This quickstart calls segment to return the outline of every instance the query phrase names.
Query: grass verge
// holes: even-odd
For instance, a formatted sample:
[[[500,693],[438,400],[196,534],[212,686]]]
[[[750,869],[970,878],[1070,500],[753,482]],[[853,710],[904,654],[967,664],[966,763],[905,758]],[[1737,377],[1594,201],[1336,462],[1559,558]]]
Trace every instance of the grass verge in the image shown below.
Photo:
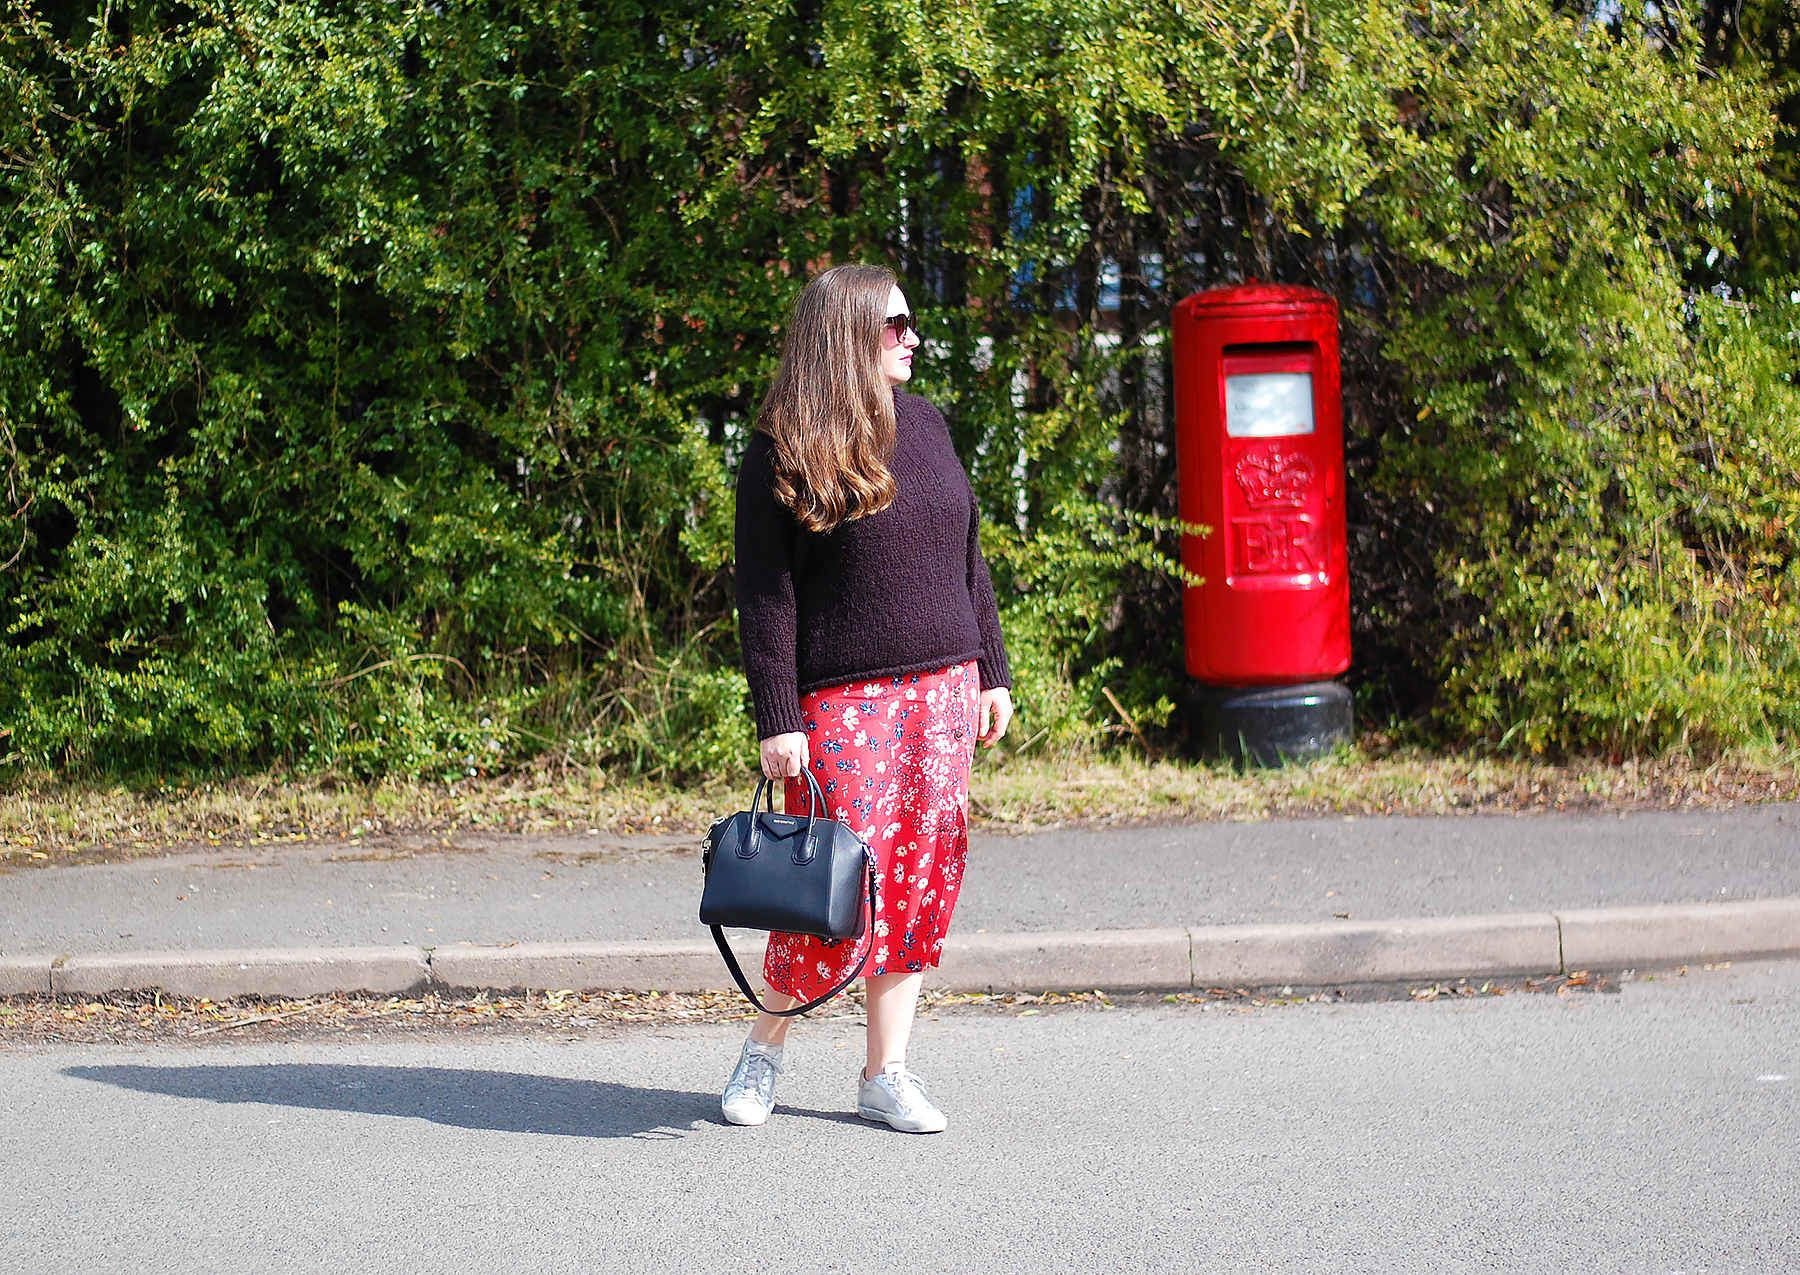
[[[974,772],[970,807],[979,828],[1024,831],[1073,823],[1226,821],[1315,816],[1428,815],[1728,807],[1746,803],[1800,799],[1800,755],[1744,751],[1705,762],[1686,755],[1622,761],[1580,760],[1559,764],[1499,758],[1351,749],[1308,764],[1243,773],[1221,766],[1131,757],[1042,760],[983,753]],[[429,831],[586,832],[699,834],[719,815],[747,803],[752,776],[723,776],[684,786],[613,777],[597,769],[526,771],[447,783],[401,779],[365,783],[269,774],[210,783],[171,783],[148,787],[21,778],[0,791],[0,863],[16,866],[157,851],[172,845],[251,845]]]

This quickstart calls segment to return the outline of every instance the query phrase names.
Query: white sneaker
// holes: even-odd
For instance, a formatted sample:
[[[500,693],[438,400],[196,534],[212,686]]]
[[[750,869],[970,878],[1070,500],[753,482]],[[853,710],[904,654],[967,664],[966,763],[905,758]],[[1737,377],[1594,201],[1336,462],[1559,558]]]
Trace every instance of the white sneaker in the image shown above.
[[[884,1122],[899,1131],[913,1133],[933,1133],[943,1131],[947,1126],[946,1116],[929,1101],[923,1081],[916,1075],[902,1068],[881,1071],[873,1080],[863,1080],[859,1090],[858,1115],[867,1120]]]
[[[750,1126],[764,1124],[774,1107],[775,1077],[782,1072],[783,1048],[750,1039],[745,1042],[737,1065],[722,1095],[721,1110],[726,1120],[732,1124]]]

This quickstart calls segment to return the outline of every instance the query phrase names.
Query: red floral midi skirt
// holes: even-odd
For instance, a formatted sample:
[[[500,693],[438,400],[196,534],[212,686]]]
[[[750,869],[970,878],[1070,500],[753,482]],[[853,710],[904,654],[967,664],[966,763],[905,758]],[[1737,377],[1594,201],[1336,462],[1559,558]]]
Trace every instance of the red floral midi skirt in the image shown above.
[[[822,995],[852,971],[867,945],[874,944],[864,976],[918,971],[937,966],[962,881],[967,855],[968,797],[980,691],[978,667],[972,662],[932,672],[851,684],[810,693],[801,699],[811,767],[825,797],[829,816],[851,825],[871,846],[880,870],[879,906],[872,926],[859,940],[834,940],[777,932],[771,934],[763,967],[770,988],[806,1000]],[[811,801],[803,779],[787,780],[785,810],[807,812]]]

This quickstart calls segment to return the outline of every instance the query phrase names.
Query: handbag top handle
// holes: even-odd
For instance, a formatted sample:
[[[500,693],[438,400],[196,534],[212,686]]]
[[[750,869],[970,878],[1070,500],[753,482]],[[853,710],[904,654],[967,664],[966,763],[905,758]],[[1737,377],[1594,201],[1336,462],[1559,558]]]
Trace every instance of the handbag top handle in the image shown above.
[[[796,864],[810,863],[815,855],[814,829],[825,804],[823,792],[809,767],[803,767],[802,773],[810,787],[809,812],[806,832],[791,856]],[[766,774],[759,783],[750,806],[750,832],[737,852],[740,858],[753,858],[762,848],[758,834],[760,829],[759,808],[764,805],[764,794],[767,789],[767,814],[773,815],[774,794],[773,781]]]

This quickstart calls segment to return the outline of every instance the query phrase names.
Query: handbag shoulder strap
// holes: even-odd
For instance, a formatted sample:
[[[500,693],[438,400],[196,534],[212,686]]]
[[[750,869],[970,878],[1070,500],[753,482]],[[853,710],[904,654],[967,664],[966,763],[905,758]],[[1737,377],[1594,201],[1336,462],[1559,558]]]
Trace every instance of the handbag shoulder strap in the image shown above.
[[[773,1010],[764,1005],[757,996],[742,970],[720,926],[709,927],[724,961],[741,991],[760,1012],[779,1017],[791,1017],[804,1014],[824,1004],[843,991],[862,974],[874,947],[874,922],[877,905],[877,874],[874,860],[871,854],[866,865],[868,885],[868,922],[864,931],[868,941],[854,970],[841,982],[823,995],[798,1007],[785,1010]]]

